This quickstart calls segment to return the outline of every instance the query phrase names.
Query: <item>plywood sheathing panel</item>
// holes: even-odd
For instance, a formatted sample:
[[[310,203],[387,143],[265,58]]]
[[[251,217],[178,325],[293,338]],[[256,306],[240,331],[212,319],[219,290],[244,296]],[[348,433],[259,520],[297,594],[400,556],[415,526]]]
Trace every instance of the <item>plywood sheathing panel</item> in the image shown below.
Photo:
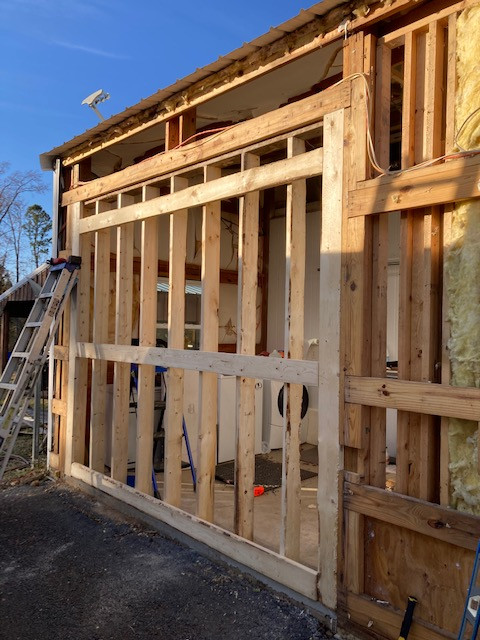
[[[367,517],[365,521],[366,552],[365,557],[365,593],[374,598],[388,603],[395,609],[404,610],[408,596],[414,594],[418,601],[414,618],[434,625],[439,629],[453,633],[458,631],[460,617],[464,604],[465,589],[468,584],[473,564],[473,557],[470,550],[455,547],[454,554],[451,545],[428,536]],[[372,631],[376,631],[374,622]]]
[[[472,200],[456,205],[452,214],[451,243],[446,253],[447,292],[449,305],[450,336],[449,345],[452,374],[451,384],[456,386],[480,387],[480,281],[478,275],[480,271],[480,201]],[[478,469],[478,423],[453,419],[449,421],[450,492],[451,506],[480,516],[480,479]],[[455,112],[455,122],[457,131],[465,120],[480,104],[480,44],[478,37],[480,26],[480,5],[462,11],[457,20],[457,45],[456,49],[457,89]],[[473,117],[458,140],[463,148],[471,149],[480,147],[480,117]]]

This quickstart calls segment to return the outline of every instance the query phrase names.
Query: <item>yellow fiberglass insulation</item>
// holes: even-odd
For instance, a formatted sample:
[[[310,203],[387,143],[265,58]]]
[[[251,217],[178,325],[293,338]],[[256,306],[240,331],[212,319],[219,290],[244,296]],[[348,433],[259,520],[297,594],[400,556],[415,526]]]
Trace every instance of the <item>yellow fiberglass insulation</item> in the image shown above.
[[[480,200],[471,200],[455,206],[452,218],[452,242],[445,256],[451,337],[449,345],[452,373],[451,384],[455,386],[480,388]],[[465,420],[449,419],[450,495],[451,506],[459,510],[480,515],[480,476],[478,470],[478,423]],[[457,19],[457,91],[455,109],[455,128],[457,132],[467,118],[480,106],[480,4],[462,12]],[[463,149],[475,149],[480,147],[480,113],[473,116],[459,136],[458,143]]]

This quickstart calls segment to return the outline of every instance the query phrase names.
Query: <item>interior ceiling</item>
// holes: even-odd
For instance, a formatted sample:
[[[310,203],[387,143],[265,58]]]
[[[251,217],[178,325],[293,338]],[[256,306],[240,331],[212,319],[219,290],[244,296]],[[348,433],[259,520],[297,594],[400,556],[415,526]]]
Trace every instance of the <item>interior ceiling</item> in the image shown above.
[[[203,104],[197,109],[197,130],[210,126],[215,129],[215,124],[221,122],[237,122],[250,119],[277,108],[295,97],[311,90],[312,86],[339,73],[342,67],[342,45],[335,42],[257,79],[230,91]],[[106,175],[130,165],[147,152],[164,144],[165,125],[162,123],[98,153],[92,157],[92,172],[98,176]]]

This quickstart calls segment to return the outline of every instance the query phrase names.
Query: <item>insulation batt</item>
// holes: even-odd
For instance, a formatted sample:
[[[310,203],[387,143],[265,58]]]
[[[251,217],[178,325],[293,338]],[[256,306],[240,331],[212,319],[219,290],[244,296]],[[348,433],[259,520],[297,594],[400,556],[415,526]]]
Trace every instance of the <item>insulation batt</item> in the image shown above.
[[[452,217],[452,242],[445,255],[446,276],[451,336],[449,345],[452,374],[450,383],[454,386],[480,388],[480,200],[472,200],[456,204]],[[451,507],[480,516],[480,478],[478,470],[478,423],[465,420],[449,419],[450,497]],[[469,115],[480,106],[480,5],[462,11],[457,20],[457,89],[455,109],[455,127],[457,131]],[[464,149],[480,148],[480,113],[466,125],[458,142]]]

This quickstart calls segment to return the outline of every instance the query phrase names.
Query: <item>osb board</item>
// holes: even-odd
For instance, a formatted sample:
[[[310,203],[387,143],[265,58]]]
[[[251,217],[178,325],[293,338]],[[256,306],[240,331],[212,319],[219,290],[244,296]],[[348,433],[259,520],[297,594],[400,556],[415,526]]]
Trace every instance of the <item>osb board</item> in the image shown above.
[[[405,610],[408,595],[416,596],[418,602],[414,617],[447,631],[457,634],[473,565],[474,553],[424,535],[369,518],[365,518],[365,593],[379,600],[388,602],[396,609]]]

